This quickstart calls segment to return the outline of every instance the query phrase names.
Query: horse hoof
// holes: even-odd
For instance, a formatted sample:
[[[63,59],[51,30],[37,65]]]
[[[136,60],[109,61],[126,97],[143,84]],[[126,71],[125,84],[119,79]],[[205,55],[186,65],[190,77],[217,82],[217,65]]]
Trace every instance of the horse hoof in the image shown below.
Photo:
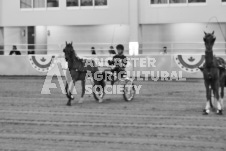
[[[69,106],[71,106],[71,101],[69,100],[66,105]]]
[[[70,96],[71,100],[74,100],[74,96],[72,95]]]
[[[203,111],[203,115],[208,115],[210,113],[204,112]]]
[[[99,103],[102,103],[103,101],[103,99],[99,99]]]
[[[203,111],[203,115],[208,115],[209,114],[207,110],[204,109]]]
[[[217,113],[217,115],[223,115],[223,111],[222,110],[218,110]]]

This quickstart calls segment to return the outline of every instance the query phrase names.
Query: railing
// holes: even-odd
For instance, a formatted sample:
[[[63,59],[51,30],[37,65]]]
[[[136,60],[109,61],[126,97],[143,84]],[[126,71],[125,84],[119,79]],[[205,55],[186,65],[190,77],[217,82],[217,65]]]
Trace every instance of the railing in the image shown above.
[[[179,43],[175,43],[167,42],[165,43],[144,43],[140,44],[140,48],[141,54],[151,54],[155,53],[159,54],[159,53],[163,52],[163,47],[167,47],[167,53],[172,54],[179,54],[177,53],[186,54],[203,54],[205,50],[205,46],[203,42],[189,43],[190,42]],[[226,43],[224,42],[216,42],[213,47],[213,50],[215,54],[225,54],[226,50]]]
[[[159,42],[147,43],[144,42],[139,45],[139,54],[142,55],[146,55],[159,54],[163,51],[163,47],[167,47],[167,54],[204,54],[205,48],[205,47],[203,42],[191,43],[186,42],[182,43],[162,42],[157,43]],[[34,44],[9,44],[1,46],[0,47],[0,51],[4,51],[4,55],[8,55],[12,49],[12,45],[16,45],[18,50],[20,51],[22,55],[27,55],[29,50],[30,51],[35,51],[35,54],[63,54],[63,50],[65,46],[65,44],[50,44],[46,45]],[[103,43],[74,43],[73,46],[77,54],[83,56],[87,55],[91,55],[91,47],[95,47],[95,52],[96,50],[97,55],[109,55],[108,51],[110,46],[114,46],[114,51],[117,44]],[[216,42],[214,46],[213,47],[214,54],[225,54],[226,52],[226,42]],[[125,50],[124,52],[127,56],[129,53],[129,45],[128,43],[124,44]]]
[[[35,51],[35,54],[44,54],[55,53],[59,53],[60,49],[60,45],[54,44],[47,44],[49,45],[41,44],[8,44],[1,46],[4,48],[1,50],[0,48],[0,52],[1,51],[4,51],[4,55],[9,55],[10,51],[11,51],[13,46],[15,45],[16,46],[18,51],[20,51],[22,55],[27,55],[29,51]]]
[[[46,45],[32,44],[11,44],[3,45],[1,50],[1,46],[0,48],[0,51],[4,51],[4,55],[9,55],[9,54],[12,49],[13,45],[17,46],[17,50],[19,50],[23,56],[28,54],[28,51],[35,51],[35,54],[62,54],[65,46],[65,42],[64,44],[50,44]],[[98,55],[107,55],[109,54],[108,51],[110,48],[110,46],[113,46],[115,48],[117,44],[103,43],[74,43],[73,46],[77,54],[82,55],[91,55],[91,47],[94,47],[97,54]],[[129,48],[128,44],[123,44],[125,48],[125,54],[129,54]],[[32,46],[32,49],[29,49],[29,47],[31,48]]]

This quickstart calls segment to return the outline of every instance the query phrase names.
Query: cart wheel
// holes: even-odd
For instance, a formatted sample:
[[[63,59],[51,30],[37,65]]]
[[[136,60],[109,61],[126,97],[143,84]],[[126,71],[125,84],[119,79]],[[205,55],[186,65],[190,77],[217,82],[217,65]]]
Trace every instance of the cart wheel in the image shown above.
[[[93,89],[93,95],[96,101],[100,102],[100,104],[103,100],[104,95],[105,93],[104,94],[104,89],[99,87],[100,86],[95,86],[94,84]]]
[[[133,81],[129,80],[124,84],[124,92],[123,96],[125,101],[128,102],[132,101],[134,98],[136,91],[135,93],[135,89]]]

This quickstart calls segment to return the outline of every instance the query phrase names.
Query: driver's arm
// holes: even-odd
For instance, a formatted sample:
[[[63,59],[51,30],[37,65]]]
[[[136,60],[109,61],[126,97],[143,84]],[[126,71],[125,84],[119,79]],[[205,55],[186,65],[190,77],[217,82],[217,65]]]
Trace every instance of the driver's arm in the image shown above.
[[[122,59],[122,64],[124,69],[125,68],[127,64],[127,60],[128,61],[126,56]]]
[[[108,64],[110,65],[114,65],[115,63],[114,59],[115,61],[115,55],[112,60],[108,60]]]

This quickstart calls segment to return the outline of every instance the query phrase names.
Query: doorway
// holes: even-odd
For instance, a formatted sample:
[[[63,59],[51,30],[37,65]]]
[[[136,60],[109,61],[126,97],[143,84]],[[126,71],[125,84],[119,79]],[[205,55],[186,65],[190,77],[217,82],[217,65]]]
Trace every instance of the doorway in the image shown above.
[[[35,50],[34,52],[35,46],[34,47],[35,41],[35,27],[33,26],[28,26],[27,33],[28,33],[27,38],[28,36],[27,42],[28,40],[28,54],[35,54]]]

